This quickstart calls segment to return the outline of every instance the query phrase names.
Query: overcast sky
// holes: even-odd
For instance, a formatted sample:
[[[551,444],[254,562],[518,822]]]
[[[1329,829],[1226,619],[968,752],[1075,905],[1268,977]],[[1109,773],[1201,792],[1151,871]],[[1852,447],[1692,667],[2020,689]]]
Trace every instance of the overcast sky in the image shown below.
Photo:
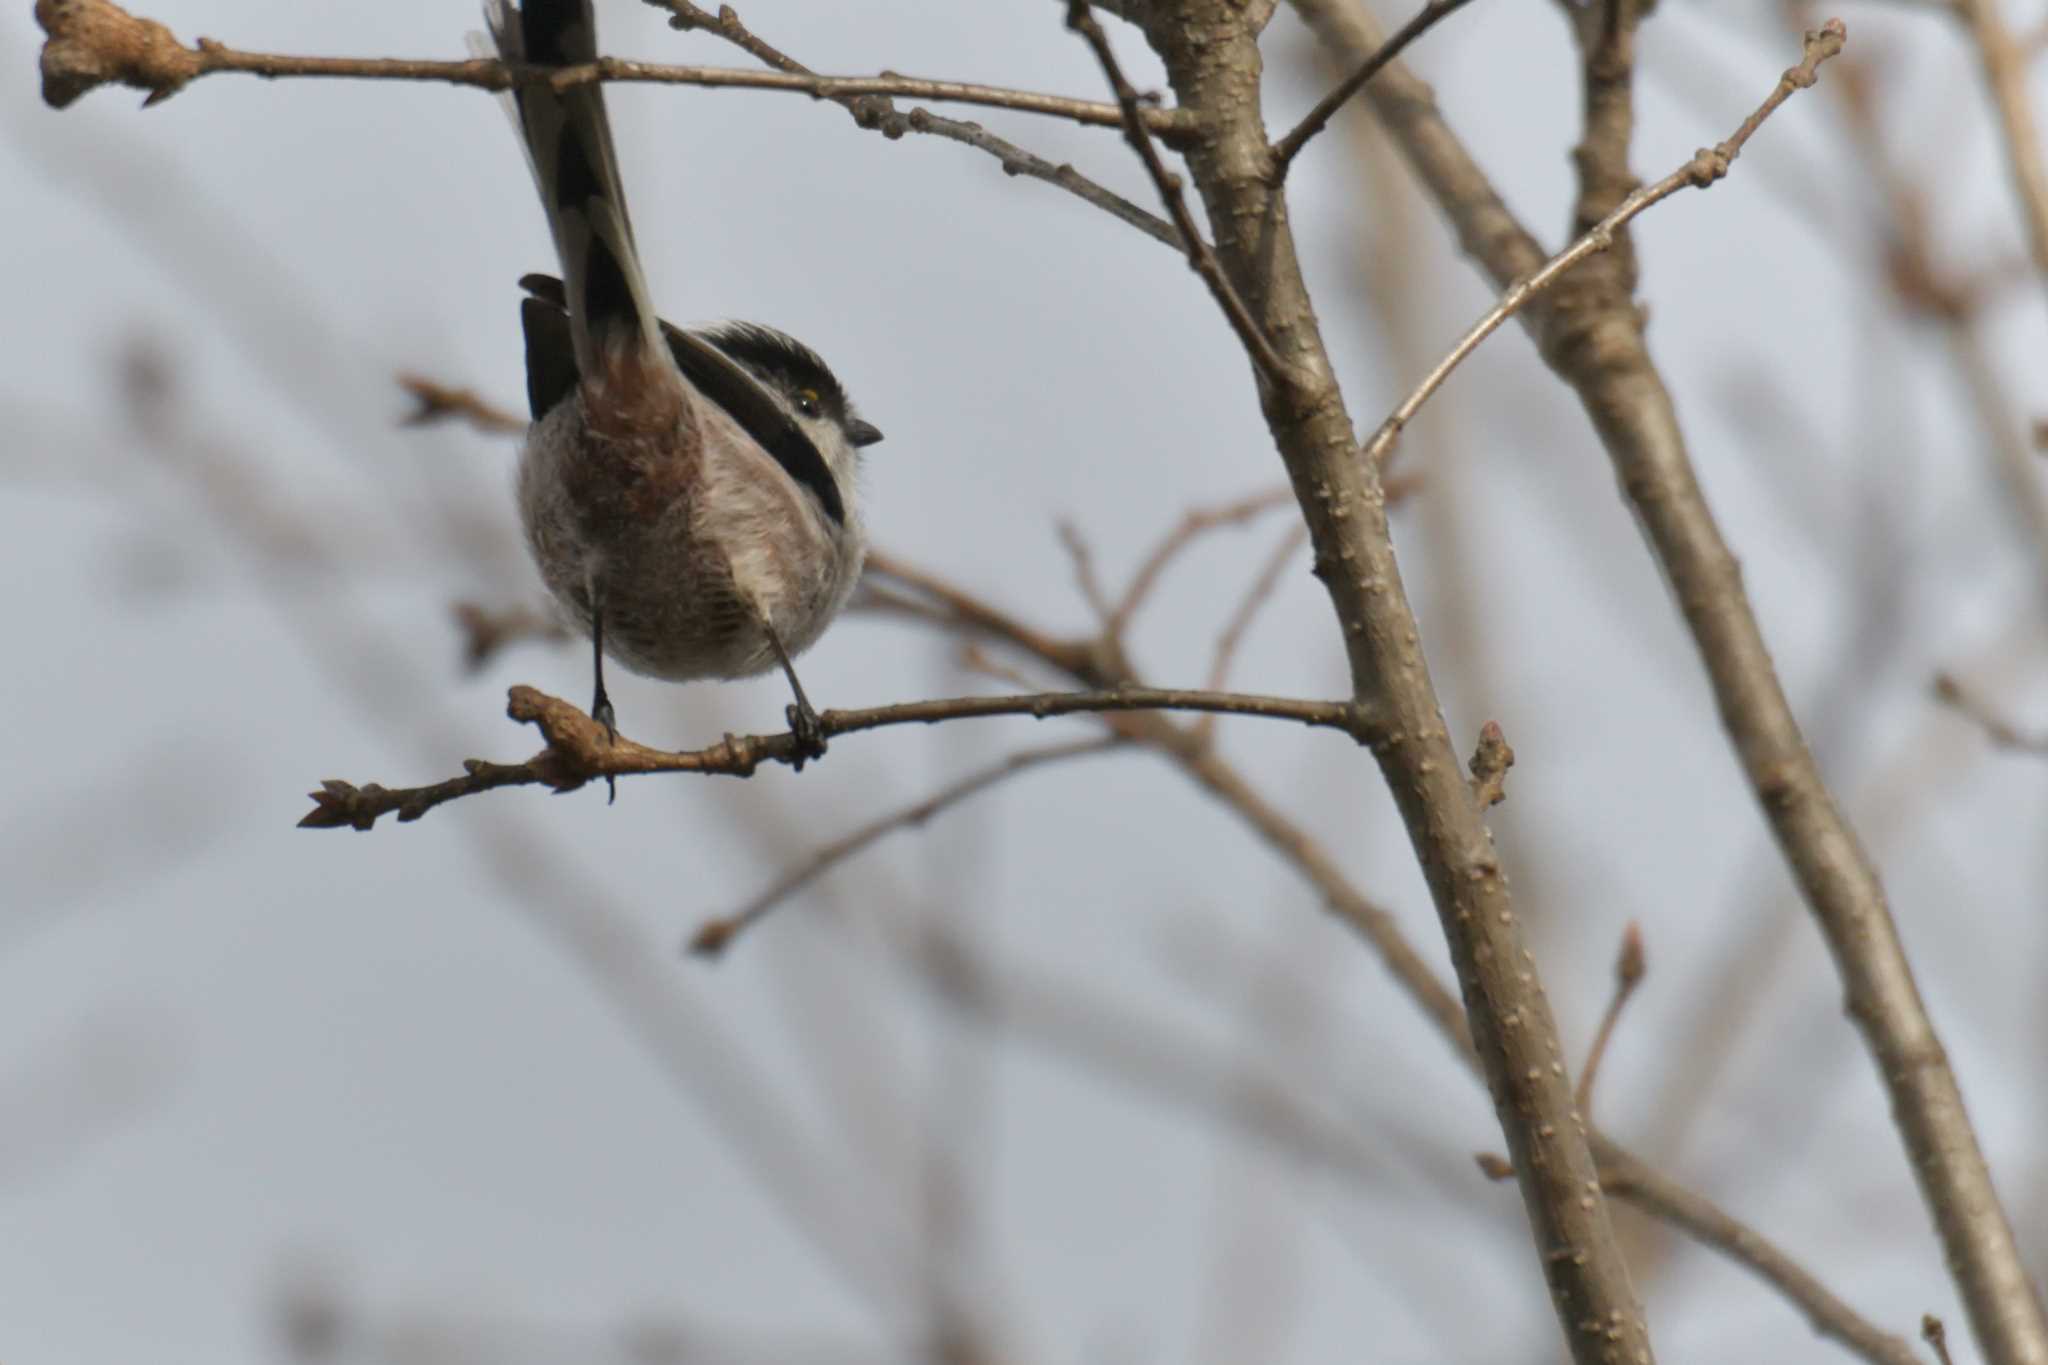
[[[601,793],[492,792],[368,834],[293,829],[320,778],[420,784],[535,747],[502,713],[512,682],[586,699],[586,653],[530,642],[465,675],[451,603],[537,603],[509,497],[513,443],[452,427],[401,430],[403,370],[521,402],[517,276],[552,265],[545,224],[502,112],[475,89],[212,77],[147,112],[124,90],[48,111],[30,78],[39,37],[22,5],[0,28],[9,323],[0,329],[0,612],[11,623],[0,822],[0,1352],[9,1362],[279,1361],[282,1304],[333,1305],[354,1360],[654,1360],[649,1324],[696,1323],[749,1346],[711,1359],[903,1360],[936,1284],[977,1307],[1014,1361],[1552,1361],[1559,1351],[1517,1198],[1469,1164],[1501,1143],[1488,1103],[1360,943],[1237,821],[1154,757],[1116,754],[1032,774],[830,876],[711,967],[678,954],[681,939],[833,835],[1018,747],[1089,734],[1088,722],[985,722],[842,738],[816,767],[733,780],[636,779]],[[1592,1034],[1622,925],[1642,922],[1653,967],[1601,1080],[1602,1125],[1788,1245],[1861,1310],[1909,1334],[1924,1310],[1963,1325],[1872,1069],[1727,750],[1693,653],[1585,420],[1511,328],[1455,376],[1403,456],[1427,481],[1396,521],[1404,569],[1459,748],[1499,719],[1520,759],[1494,823],[1571,1053]],[[1638,226],[1653,344],[1802,721],[1873,850],[1993,1164],[2038,1257],[2048,1253],[2040,1008],[2043,775],[1928,700],[1935,669],[1958,669],[2016,716],[2045,717],[2041,581],[1942,337],[1898,317],[1878,283],[1879,200],[1827,97],[1803,94],[1767,125],[1727,183],[1659,206]],[[1059,633],[1090,623],[1055,525],[1070,518],[1113,584],[1186,509],[1278,481],[1244,358],[1197,280],[1162,246],[975,151],[924,137],[891,142],[800,96],[631,86],[608,93],[647,274],[669,316],[769,321],[820,349],[888,439],[869,453],[862,493],[877,543]],[[1369,429],[1489,301],[1434,216],[1349,128],[1316,143],[1294,172],[1294,219],[1353,419]],[[1565,28],[1548,6],[1483,0],[1424,41],[1414,60],[1514,208],[1550,242],[1566,216],[1577,101]],[[1098,97],[1101,76],[1050,2],[752,0],[747,22],[820,71],[917,73]],[[1966,52],[1935,15],[1852,10],[1852,50],[1881,58],[1888,135],[1926,180],[1937,237],[1966,264],[2018,251],[2002,164]],[[1339,739],[1233,720],[1221,743],[1449,976],[1432,909],[1373,764]],[[1728,133],[1798,53],[1770,7],[1666,3],[1646,28],[1637,169],[1650,178]],[[1649,1323],[1665,1359],[1844,1360],[1773,1295],[1699,1249],[1640,1238]],[[460,57],[473,6],[156,0],[173,30],[261,52]],[[1168,576],[1132,641],[1148,677],[1191,686],[1283,519],[1205,541]],[[990,689],[926,628],[854,614],[802,660],[821,707]],[[1236,686],[1327,697],[1347,687],[1326,600],[1300,560],[1246,642]],[[679,688],[612,674],[625,732],[673,748],[780,726],[781,681]],[[933,924],[963,936],[1017,1003],[1006,1028],[972,1028],[904,964],[901,947]],[[1281,1082],[1356,1143],[1342,1169],[1226,1131],[1246,1076]],[[2048,406],[2040,291],[2018,282],[1979,332],[2015,415]],[[1153,202],[1115,133],[967,110],[1037,152]],[[675,63],[745,60],[627,0],[598,0],[606,50]],[[1300,112],[1330,77],[1287,13],[1265,40],[1274,123]],[[931,1266],[929,1150],[951,1153],[969,1226]],[[122,398],[144,357],[168,389],[149,440]],[[1125,1050],[1184,1064],[1197,1080],[1178,1097],[1116,1066]],[[1109,26],[1135,80],[1162,82],[1135,29]]]

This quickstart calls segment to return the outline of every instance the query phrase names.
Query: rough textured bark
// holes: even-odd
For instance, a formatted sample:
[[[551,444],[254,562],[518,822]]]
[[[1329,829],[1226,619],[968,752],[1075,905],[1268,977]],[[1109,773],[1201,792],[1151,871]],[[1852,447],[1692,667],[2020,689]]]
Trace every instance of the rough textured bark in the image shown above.
[[[1542,1263],[1573,1357],[1582,1364],[1652,1360],[1647,1328],[1617,1247],[1549,1008],[1515,917],[1505,876],[1442,717],[1389,538],[1383,487],[1372,463],[1362,460],[1297,263],[1284,198],[1272,188],[1273,159],[1260,114],[1260,55],[1242,9],[1228,0],[1148,6],[1140,21],[1195,129],[1182,147],[1213,226],[1217,258],[1296,379],[1261,383],[1262,406],[1311,531],[1317,573],[1326,586],[1343,632],[1356,698],[1380,723],[1373,748],[1401,811],[1449,940],[1473,1038],[1516,1169]]]

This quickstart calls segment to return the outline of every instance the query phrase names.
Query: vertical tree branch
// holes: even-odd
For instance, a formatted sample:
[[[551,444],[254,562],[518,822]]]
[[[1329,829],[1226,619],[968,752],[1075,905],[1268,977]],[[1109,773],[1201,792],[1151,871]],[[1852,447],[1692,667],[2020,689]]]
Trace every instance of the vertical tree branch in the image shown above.
[[[1261,386],[1260,401],[1312,535],[1316,572],[1328,591],[1343,632],[1356,700],[1368,701],[1385,723],[1385,737],[1373,745],[1431,888],[1462,989],[1470,1030],[1514,1162],[1544,1271],[1574,1359],[1581,1363],[1652,1360],[1648,1332],[1616,1242],[1549,1009],[1527,953],[1493,844],[1442,718],[1389,537],[1383,487],[1377,467],[1357,458],[1353,426],[1338,389],[1298,264],[1284,199],[1273,187],[1274,160],[1263,127],[1256,38],[1231,0],[1186,0],[1150,8],[1141,18],[1148,40],[1163,59],[1180,106],[1194,115],[1197,129],[1183,149],[1214,229],[1216,258],[1297,382]]]
[[[1668,391],[1649,356],[1635,300],[1633,256],[1619,250],[1591,259],[1521,315],[1549,366],[1577,392],[1663,567],[1706,669],[1723,721],[1749,782],[1837,963],[1849,1013],[1869,1047],[1979,1342],[1994,1365],[2048,1365],[2048,1330],[1938,1037],[1925,1011],[1875,869],[1828,792],[1780,685],[1732,554],[1699,487]],[[1429,88],[1396,62],[1364,90],[1398,146],[1451,219],[1463,246],[1502,288],[1540,266],[1546,253],[1500,202],[1467,151],[1437,112]],[[1586,134],[1578,153],[1582,179],[1578,222],[1595,222],[1634,186],[1627,168],[1634,3],[1613,0],[1583,8],[1576,23],[1586,62]],[[1382,36],[1361,7],[1338,0],[1295,0],[1317,31],[1355,58],[1376,49]]]
[[[2048,170],[2038,128],[2026,95],[2029,54],[2004,23],[1996,0],[1956,0],[1971,27],[2002,128],[2011,174],[2019,201],[2032,259],[2043,280],[2048,282]]]

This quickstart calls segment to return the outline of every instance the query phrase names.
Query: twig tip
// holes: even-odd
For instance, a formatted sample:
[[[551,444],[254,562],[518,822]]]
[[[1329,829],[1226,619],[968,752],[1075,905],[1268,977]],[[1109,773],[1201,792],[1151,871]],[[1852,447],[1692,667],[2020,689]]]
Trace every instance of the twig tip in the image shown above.
[[[1638,922],[1631,920],[1625,928],[1615,968],[1618,989],[1625,991],[1633,990],[1646,974],[1646,956],[1643,936]]]
[[[688,955],[708,959],[716,959],[722,955],[737,931],[737,922],[729,918],[718,918],[707,921],[698,928],[686,945]]]

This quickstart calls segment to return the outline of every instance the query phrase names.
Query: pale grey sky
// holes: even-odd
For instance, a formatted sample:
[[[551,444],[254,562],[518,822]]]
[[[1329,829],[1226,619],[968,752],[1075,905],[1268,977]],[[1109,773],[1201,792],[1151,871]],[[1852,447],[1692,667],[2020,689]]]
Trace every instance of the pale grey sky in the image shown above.
[[[1471,1175],[1470,1154],[1500,1146],[1490,1109],[1367,953],[1234,819],[1142,754],[1036,773],[835,873],[709,968],[675,945],[828,837],[1017,746],[1087,733],[1086,722],[995,722],[842,738],[818,767],[737,781],[629,780],[618,795],[496,792],[364,835],[294,830],[318,779],[420,783],[534,747],[501,713],[510,682],[585,697],[585,653],[528,644],[463,677],[449,603],[535,597],[512,520],[509,443],[453,429],[400,430],[399,369],[521,399],[516,277],[551,265],[544,223],[502,113],[477,90],[215,77],[146,112],[121,90],[51,113],[29,80],[38,34],[21,11],[0,28],[0,183],[8,187],[0,612],[11,623],[0,866],[0,1356],[11,1362],[273,1362],[279,1302],[298,1285],[347,1299],[351,1359],[590,1361],[635,1325],[681,1318],[763,1344],[751,1359],[903,1360],[931,1272],[918,1266],[926,1146],[957,1150],[974,1225],[936,1276],[985,1309],[1017,1361],[1554,1360],[1557,1343],[1514,1192]],[[1453,378],[1408,455],[1430,480],[1396,535],[1460,746],[1497,718],[1521,757],[1496,823],[1570,1048],[1591,1034],[1622,925],[1642,921],[1653,966],[1602,1080],[1602,1123],[1794,1249],[1864,1312],[1905,1333],[1929,1310],[1963,1326],[1874,1077],[1723,743],[1698,667],[1587,425],[1511,328]],[[2020,714],[2045,715],[2038,585],[1936,336],[1898,321],[1873,287],[1875,205],[1828,100],[1804,95],[1779,113],[1723,186],[1661,205],[1638,227],[1655,345],[1798,709],[1876,853],[1992,1160],[2042,1256],[2042,777],[1927,701],[1934,668],[1966,669]],[[1072,517],[1115,582],[1182,511],[1278,480],[1243,359],[1196,279],[1160,245],[963,147],[863,133],[835,108],[780,95],[628,87],[609,97],[649,276],[671,317],[758,317],[815,344],[885,432],[864,484],[877,543],[1060,631],[1087,625],[1054,522]],[[1331,135],[1296,169],[1294,213],[1354,417],[1369,427],[1489,300],[1397,177],[1362,183],[1355,139]],[[1554,241],[1565,211],[1576,101],[1564,28],[1546,6],[1483,0],[1423,42],[1415,60],[1516,209]],[[1053,3],[752,1],[744,18],[822,71],[895,70],[1097,96],[1101,78]],[[1167,1030],[1227,1104],[1234,1068],[1270,1070],[1357,1137],[1359,1169],[1307,1166],[1035,1041],[1030,1004],[1064,981]],[[1893,134],[1939,189],[1939,229],[1991,259],[2018,239],[1967,55],[1935,19],[1862,5],[1847,17],[1895,76]],[[1222,742],[1440,965],[1442,937],[1372,763],[1336,740],[1237,721]],[[1656,176],[1731,129],[1797,53],[1767,6],[1667,4],[1647,28],[1638,170]],[[300,54],[460,56],[474,7],[159,0],[145,10],[185,36]],[[1681,1246],[1647,1293],[1665,1359],[1838,1360],[1781,1301],[1707,1254]],[[1220,535],[1170,576],[1134,641],[1157,681],[1198,683],[1217,628],[1283,525]],[[803,660],[820,705],[862,705],[983,687],[925,630],[854,615]],[[1345,686],[1328,608],[1302,563],[1248,641],[1237,685],[1326,696]],[[677,748],[779,723],[780,681],[680,689],[616,676],[625,730]],[[969,936],[1019,994],[1011,1034],[963,1028],[891,950],[929,920]],[[1146,202],[1149,188],[1114,133],[965,112]],[[598,0],[608,51],[725,64],[740,55],[623,0]],[[170,357],[176,450],[137,440],[119,402],[120,357],[142,344]],[[2041,297],[2022,288],[1986,331],[2019,408],[2043,409]],[[1728,992],[1755,992],[1709,1102],[1667,1133],[1689,1058]],[[1266,45],[1276,122],[1323,88],[1307,37],[1283,14]],[[1365,284],[1416,287],[1415,334],[1389,345]],[[1111,29],[1136,78],[1160,81],[1134,30]]]

